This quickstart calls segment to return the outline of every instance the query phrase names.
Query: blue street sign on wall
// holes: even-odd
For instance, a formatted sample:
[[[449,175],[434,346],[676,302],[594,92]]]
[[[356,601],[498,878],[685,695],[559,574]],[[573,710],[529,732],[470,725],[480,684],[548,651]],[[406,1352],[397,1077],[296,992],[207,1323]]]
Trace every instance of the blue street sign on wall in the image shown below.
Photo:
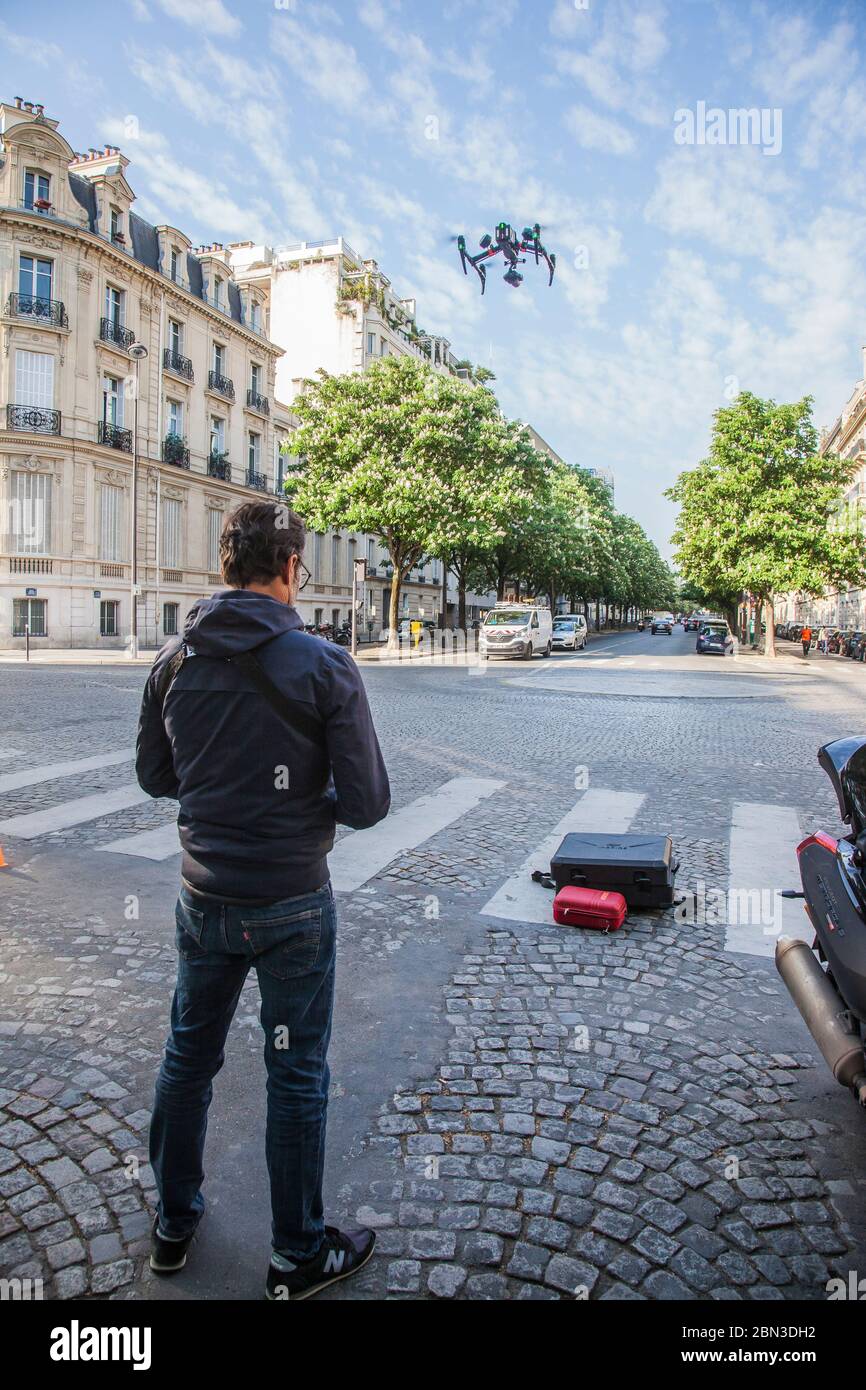
[[[29,587],[25,589],[25,597],[37,597],[37,589]]]

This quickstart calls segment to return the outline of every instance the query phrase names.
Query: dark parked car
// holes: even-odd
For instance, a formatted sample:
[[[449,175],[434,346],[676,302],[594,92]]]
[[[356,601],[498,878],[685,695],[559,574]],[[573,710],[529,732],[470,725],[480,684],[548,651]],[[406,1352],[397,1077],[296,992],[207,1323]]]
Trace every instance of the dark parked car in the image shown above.
[[[734,648],[734,640],[727,623],[722,622],[704,623],[699,632],[696,644],[696,652],[702,654],[718,654],[722,655],[733,654]]]
[[[672,636],[673,620],[671,616],[658,616],[653,619],[650,627],[651,635],[655,635],[660,632]]]
[[[852,635],[849,644],[847,654],[851,659],[863,661],[866,654],[866,632],[857,629]]]

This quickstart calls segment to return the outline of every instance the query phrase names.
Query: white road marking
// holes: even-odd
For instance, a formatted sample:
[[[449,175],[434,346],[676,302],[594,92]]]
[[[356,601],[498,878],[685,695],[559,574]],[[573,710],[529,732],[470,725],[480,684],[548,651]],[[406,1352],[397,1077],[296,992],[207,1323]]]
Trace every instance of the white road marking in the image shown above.
[[[730,840],[730,869],[725,950],[772,958],[778,935],[784,934],[811,941],[814,933],[804,912],[802,901],[784,899],[778,896],[782,889],[801,887],[795,846],[804,838],[797,815],[791,806],[744,802],[736,802],[733,807]]]
[[[0,775],[0,793],[11,791],[60,778],[120,764],[134,760],[135,748],[128,748],[111,753],[43,765],[18,772]],[[12,756],[10,750],[0,756]]]
[[[0,822],[0,833],[8,834],[27,839],[71,827],[150,800],[149,796],[135,784],[128,784],[109,791],[67,801],[55,806],[32,813],[15,816]]]
[[[172,821],[147,831],[113,841],[97,847],[100,852],[116,853],[162,861],[180,852],[178,830],[176,821]]]
[[[498,889],[481,910],[481,915],[529,923],[552,924],[552,891],[530,880],[532,871],[537,868],[549,873],[550,861],[565,834],[575,831],[622,833],[627,832],[645,799],[645,794],[590,788],[527,858],[518,870]]]
[[[0,748],[0,760],[7,760],[14,757],[23,756],[23,750],[8,748]]]
[[[328,857],[332,884],[337,891],[350,891],[358,888],[383,869],[403,852],[415,848],[449,825],[505,785],[503,781],[488,778],[456,777],[445,783],[431,794],[421,796],[371,828],[352,832],[340,839]]]

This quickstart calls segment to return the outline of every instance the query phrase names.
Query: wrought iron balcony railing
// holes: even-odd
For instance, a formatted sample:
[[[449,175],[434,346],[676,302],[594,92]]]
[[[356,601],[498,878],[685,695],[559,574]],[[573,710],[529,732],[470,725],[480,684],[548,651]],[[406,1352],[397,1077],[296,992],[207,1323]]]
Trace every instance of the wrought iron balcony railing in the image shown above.
[[[208,461],[208,475],[225,481],[231,481],[231,466],[227,454],[223,453],[212,452],[209,456]]]
[[[170,434],[164,438],[162,445],[162,457],[164,461],[186,469],[190,469],[190,451],[182,437]]]
[[[208,376],[208,385],[209,389],[233,401],[235,397],[234,385],[232,380],[223,376],[214,370],[210,370]]]
[[[9,403],[6,410],[6,428],[11,431],[27,431],[39,433],[60,435],[61,431],[61,413],[56,410]]]
[[[102,317],[100,321],[100,337],[103,341],[113,343],[127,351],[135,340],[135,333],[111,318]]]
[[[164,368],[184,377],[191,382],[194,381],[193,361],[169,348],[165,348],[163,356],[163,364]]]
[[[247,487],[263,491],[266,490],[267,484],[266,474],[249,469],[246,472],[246,477],[245,481]]]
[[[248,389],[246,399],[248,407],[257,411],[265,415],[269,414],[270,407],[268,398],[251,389]]]
[[[7,302],[7,315],[33,319],[59,327],[68,328],[68,320],[63,301],[22,293],[11,293]]]
[[[98,427],[98,443],[127,452],[132,452],[132,434],[131,430],[120,427],[110,422],[100,421]]]

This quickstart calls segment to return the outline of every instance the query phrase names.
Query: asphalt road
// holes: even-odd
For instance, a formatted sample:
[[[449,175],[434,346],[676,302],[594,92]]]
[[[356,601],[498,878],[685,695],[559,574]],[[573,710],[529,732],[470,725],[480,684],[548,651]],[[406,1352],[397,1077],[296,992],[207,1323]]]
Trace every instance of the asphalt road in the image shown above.
[[[820,1298],[833,1269],[864,1268],[864,1116],[825,1071],[772,966],[772,922],[677,921],[671,912],[639,915],[610,938],[553,927],[543,889],[527,897],[528,870],[574,814],[605,830],[630,827],[672,835],[682,888],[773,894],[790,883],[794,837],[818,825],[838,826],[835,800],[813,757],[820,743],[862,726],[864,668],[787,651],[779,662],[695,656],[694,634],[626,633],[594,638],[584,653],[479,666],[365,662],[364,675],[390,772],[403,840],[392,857],[338,842],[340,939],[326,1179],[329,1219],[376,1223],[380,1250],[363,1275],[324,1297],[562,1298],[585,1288],[591,1298]],[[0,668],[6,722],[0,746],[0,842],[9,865],[0,875],[0,1095],[8,1117],[0,1126],[0,1273],[41,1269],[50,1297],[260,1298],[267,1259],[269,1218],[263,1151],[264,1087],[255,982],[243,993],[214,1099],[208,1143],[207,1214],[183,1275],[159,1282],[145,1268],[152,1188],[146,1166],[147,1112],[171,999],[177,857],[141,858],[143,839],[171,823],[171,805],[134,800],[130,762],[142,673],[119,667]],[[134,1181],[123,1167],[130,1153],[140,1161]],[[81,767],[116,751],[117,762]]]

